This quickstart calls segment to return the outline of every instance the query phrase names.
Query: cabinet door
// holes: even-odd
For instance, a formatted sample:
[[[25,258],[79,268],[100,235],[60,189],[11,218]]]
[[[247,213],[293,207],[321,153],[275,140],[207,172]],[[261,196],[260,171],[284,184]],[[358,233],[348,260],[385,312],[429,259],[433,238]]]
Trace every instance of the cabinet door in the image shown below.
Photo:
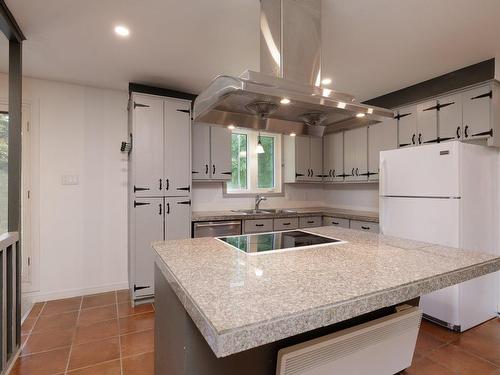
[[[170,197],[165,199],[165,240],[170,240],[187,239],[191,237],[191,201],[189,197]]]
[[[322,179],[323,171],[323,145],[322,138],[316,137],[310,137],[310,164],[311,174],[310,181],[318,182],[322,182],[323,178]]]
[[[190,194],[191,176],[191,149],[190,145],[191,135],[191,102],[178,100],[165,100],[164,105],[164,121],[165,125],[164,132],[164,151],[165,159],[164,164],[165,168],[163,190],[165,195],[170,196],[185,196]]]
[[[461,93],[444,97],[438,99],[440,109],[438,113],[438,129],[440,141],[444,141],[454,139],[460,139],[463,133],[462,122],[462,110]]]
[[[193,180],[205,180],[210,178],[210,126],[205,124],[192,124],[192,176]]]
[[[397,117],[398,119],[398,146],[401,147],[413,146],[417,144],[417,123],[416,106],[411,106],[399,109]]]
[[[213,126],[211,129],[210,143],[211,161],[211,178],[217,180],[231,180],[231,173],[232,169],[231,162],[231,132],[228,128]]]
[[[345,160],[346,172],[346,181],[358,181],[367,180],[368,156],[367,131],[367,127],[363,127],[349,130],[344,133]]]
[[[131,253],[131,261],[133,262],[134,278],[133,282],[135,286],[134,298],[138,298],[154,294],[154,251],[151,246],[152,241],[160,241],[164,239],[164,215],[163,198],[142,198],[136,197],[133,206],[133,222],[131,230],[133,231],[133,239]]]
[[[324,165],[323,174],[328,177],[325,177],[325,181],[329,182],[336,181],[344,181],[344,135],[342,131],[337,133],[329,134],[324,137]]]
[[[311,177],[310,158],[310,138],[302,136],[295,136],[295,151],[296,181],[309,181]]]
[[[491,127],[491,116],[490,112],[492,97],[492,92],[490,86],[482,86],[462,93],[463,113],[463,124],[464,128],[463,135],[463,139],[471,139],[488,136],[490,135]]]
[[[379,170],[380,152],[397,148],[397,119],[388,119],[368,127],[368,180],[379,180]]]
[[[417,140],[417,144],[420,145],[428,143],[437,143],[437,112],[438,114],[437,105],[437,100],[431,100],[417,105],[417,125],[418,131]]]
[[[131,160],[133,167],[133,177],[134,191],[136,196],[157,196],[162,195],[163,163],[164,158],[163,149],[164,130],[163,121],[163,99],[146,96],[133,95],[134,108],[133,113],[133,147],[131,153]]]

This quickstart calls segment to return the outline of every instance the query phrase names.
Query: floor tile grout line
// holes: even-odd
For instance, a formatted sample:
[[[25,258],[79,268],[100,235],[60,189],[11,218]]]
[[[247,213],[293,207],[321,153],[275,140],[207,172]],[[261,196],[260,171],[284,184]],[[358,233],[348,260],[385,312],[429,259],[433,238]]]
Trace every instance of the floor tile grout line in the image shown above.
[[[80,306],[80,310],[78,311],[77,320],[76,318],[75,328],[73,333],[73,337],[71,342],[70,349],[68,355],[67,363],[66,364],[66,368],[64,374],[67,374],[68,372],[71,356],[74,342],[76,338],[78,324],[80,315],[81,309],[83,302],[83,296],[81,296]]]
[[[38,322],[39,318],[40,318],[41,314],[42,311],[45,306],[46,302],[44,302],[44,306],[43,304],[42,308],[36,317],[34,322],[31,328],[26,335],[28,336],[28,337],[25,342],[23,346],[24,348],[24,346],[28,340],[30,335],[32,334],[35,327]]]
[[[124,356],[123,359],[127,359],[129,358],[138,356],[148,354],[150,353],[154,353],[154,349],[153,351],[146,351],[137,353],[130,355]]]
[[[76,368],[70,370],[71,372],[76,371],[77,371],[90,368],[101,365],[110,363],[116,361],[120,360],[119,359],[115,359],[117,358],[113,359],[97,363]]]
[[[118,295],[116,290],[115,292],[116,310],[118,325],[118,334],[119,334],[118,338],[119,352],[120,370],[120,374],[122,375],[124,374],[122,356],[121,336],[121,330],[119,314],[118,305]]]

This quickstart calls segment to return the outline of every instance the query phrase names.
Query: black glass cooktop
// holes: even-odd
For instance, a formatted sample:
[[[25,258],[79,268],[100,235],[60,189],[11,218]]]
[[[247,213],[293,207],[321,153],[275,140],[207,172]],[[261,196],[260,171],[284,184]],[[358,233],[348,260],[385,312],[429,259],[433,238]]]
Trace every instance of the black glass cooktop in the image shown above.
[[[220,237],[219,239],[247,253],[256,253],[293,248],[316,245],[327,244],[341,242],[341,240],[326,237],[297,230],[294,231],[278,232],[259,234],[251,234],[226,237]]]

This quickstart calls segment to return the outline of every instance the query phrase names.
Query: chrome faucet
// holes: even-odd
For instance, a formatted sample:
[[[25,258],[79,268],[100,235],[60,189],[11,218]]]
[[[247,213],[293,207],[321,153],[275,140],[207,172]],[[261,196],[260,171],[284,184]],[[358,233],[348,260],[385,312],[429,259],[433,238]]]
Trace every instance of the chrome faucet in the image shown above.
[[[255,198],[255,211],[258,211],[259,209],[260,202],[268,199],[264,196],[259,194],[257,194]]]

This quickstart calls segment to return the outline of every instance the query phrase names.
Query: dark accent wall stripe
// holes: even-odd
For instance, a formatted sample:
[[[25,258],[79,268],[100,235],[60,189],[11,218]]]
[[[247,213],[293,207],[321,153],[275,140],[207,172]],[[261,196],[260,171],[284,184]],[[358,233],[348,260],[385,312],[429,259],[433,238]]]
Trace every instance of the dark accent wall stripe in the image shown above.
[[[129,83],[129,93],[135,92],[136,93],[141,93],[162,96],[171,97],[180,99],[184,99],[194,101],[197,95],[169,89],[163,88],[134,83]]]
[[[422,82],[369,100],[364,102],[365,104],[387,108],[394,108],[409,103],[415,102],[426,98],[431,97],[489,80],[494,79],[495,69],[495,59],[493,58],[481,62]]]

